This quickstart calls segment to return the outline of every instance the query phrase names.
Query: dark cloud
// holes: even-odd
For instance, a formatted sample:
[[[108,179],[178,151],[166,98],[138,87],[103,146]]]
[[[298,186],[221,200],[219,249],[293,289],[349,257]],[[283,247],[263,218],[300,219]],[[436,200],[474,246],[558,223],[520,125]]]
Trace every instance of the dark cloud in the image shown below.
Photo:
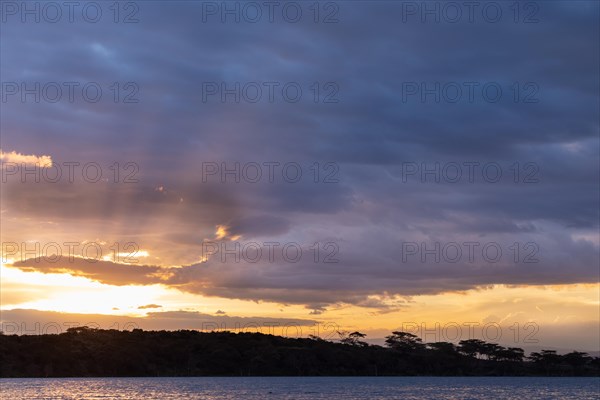
[[[302,304],[314,312],[323,312],[331,304],[353,304],[386,312],[406,306],[406,296],[460,291],[497,284],[520,285],[541,285],[587,283],[597,282],[598,270],[592,266],[599,264],[598,247],[585,240],[574,240],[566,233],[552,233],[553,225],[541,225],[533,229],[477,234],[447,232],[453,228],[432,227],[431,232],[415,231],[399,237],[396,227],[391,222],[380,226],[365,236],[347,237],[339,242],[339,249],[331,248],[329,252],[336,251],[334,262],[326,263],[322,255],[327,254],[322,247],[320,257],[315,261],[315,248],[311,245],[295,244],[291,253],[284,253],[284,243],[260,246],[256,241],[240,242],[237,251],[232,241],[214,241],[218,246],[209,248],[206,262],[181,267],[137,266],[101,261],[93,263],[80,259],[51,262],[47,259],[18,261],[14,266],[25,271],[52,272],[64,272],[113,285],[139,285],[160,284],[186,292],[237,299],[270,301],[286,304]],[[249,246],[246,254],[242,246]],[[297,246],[302,253],[296,253]]]
[[[105,234],[107,241],[133,241],[151,254],[146,266],[76,261],[73,265],[17,263],[18,268],[48,272],[66,271],[110,284],[163,284],[199,294],[303,304],[317,314],[333,303],[344,302],[385,310],[403,305],[395,296],[463,290],[480,285],[598,282],[599,106],[598,2],[539,2],[538,24],[513,23],[511,10],[505,6],[503,21],[491,25],[480,18],[474,23],[420,23],[418,15],[403,24],[402,2],[340,2],[339,24],[314,24],[308,17],[299,23],[222,23],[216,18],[203,24],[201,3],[185,2],[165,7],[158,2],[142,2],[139,24],[90,23],[3,23],[0,64],[3,82],[99,82],[105,95],[97,104],[83,101],[57,103],[10,100],[2,104],[3,151],[49,155],[56,161],[99,162],[110,181],[113,162],[138,164],[137,184],[96,183],[20,183],[11,176],[3,189],[3,234],[10,231],[16,241],[31,240],[30,233],[65,240],[92,240]],[[215,257],[200,265],[203,242],[214,239],[217,226],[226,227],[230,239],[300,243],[308,254],[313,243],[338,243],[340,263],[219,263]],[[451,243],[471,240],[498,242],[507,253],[512,243],[539,245],[539,264],[402,263],[402,242]],[[223,81],[232,86],[237,82],[297,82],[303,89],[303,97],[297,104],[284,101],[221,102],[218,95],[203,103],[202,83]],[[274,182],[222,181],[220,173],[205,181],[202,167],[207,163],[299,163],[303,173],[299,182],[289,183],[277,170]],[[464,178],[457,183],[424,181],[417,174],[404,181],[405,163],[435,164],[496,163],[503,169],[500,181],[491,184],[478,173],[472,183]],[[407,82],[428,85],[471,82],[499,84],[504,94],[498,102],[486,102],[478,88],[473,102],[421,101],[418,96],[403,97]],[[137,83],[139,103],[114,103],[108,87],[116,81]],[[319,82],[322,96],[327,82],[336,82],[338,103],[313,102],[313,82]],[[327,162],[335,163],[337,183],[325,183]],[[535,182],[525,183],[530,164],[535,166]],[[37,221],[51,221],[55,226],[42,229]],[[534,95],[537,102],[523,103],[526,94]]]
[[[147,309],[162,308],[162,306],[161,305],[153,304],[149,304],[147,305],[139,306],[138,309]]]
[[[57,260],[46,257],[39,257],[15,262],[14,266],[26,272],[61,273],[69,273],[75,276],[80,276],[106,284],[119,286],[131,284],[138,285],[149,285],[159,283],[165,279],[164,274],[168,274],[168,269],[164,269],[158,266],[135,265],[119,264],[108,261],[75,257],[71,259],[67,257],[62,257]]]
[[[281,217],[266,215],[258,216],[242,218],[231,222],[228,226],[230,234],[233,236],[240,235],[252,237],[267,236],[275,236],[287,233],[290,229],[290,225],[289,221]]]

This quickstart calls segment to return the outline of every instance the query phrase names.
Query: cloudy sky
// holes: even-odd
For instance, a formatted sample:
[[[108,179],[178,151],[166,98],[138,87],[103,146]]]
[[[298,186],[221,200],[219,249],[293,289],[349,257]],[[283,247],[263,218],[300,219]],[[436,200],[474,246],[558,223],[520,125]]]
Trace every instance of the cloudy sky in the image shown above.
[[[140,1],[87,3],[71,7],[62,2],[40,3],[2,2],[0,33],[2,186],[2,257],[1,303],[3,330],[33,331],[36,323],[94,322],[103,328],[132,321],[148,329],[254,326],[301,326],[302,335],[358,329],[377,339],[400,327],[417,331],[429,341],[454,339],[457,324],[464,340],[470,333],[497,342],[599,351],[599,294],[599,7],[596,1],[481,2],[471,7],[461,3],[368,1],[310,2],[261,2]]]

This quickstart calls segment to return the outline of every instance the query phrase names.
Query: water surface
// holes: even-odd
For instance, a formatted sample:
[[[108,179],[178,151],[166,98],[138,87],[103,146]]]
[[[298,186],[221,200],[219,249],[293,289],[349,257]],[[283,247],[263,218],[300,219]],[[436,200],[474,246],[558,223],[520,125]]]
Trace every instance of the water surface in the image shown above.
[[[284,377],[280,378],[264,377],[214,378],[208,377],[189,378],[52,378],[0,379],[1,399],[129,399],[133,400],[168,399],[242,399],[246,400],[291,399],[299,400],[310,399],[380,400],[387,399],[512,399],[524,400],[543,399],[600,399],[600,378],[553,378],[511,377]]]

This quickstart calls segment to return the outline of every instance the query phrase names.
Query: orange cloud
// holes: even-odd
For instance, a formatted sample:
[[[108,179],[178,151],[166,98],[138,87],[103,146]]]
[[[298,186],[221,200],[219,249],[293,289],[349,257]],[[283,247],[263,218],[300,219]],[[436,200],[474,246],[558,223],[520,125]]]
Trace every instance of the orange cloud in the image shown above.
[[[0,160],[4,163],[15,163],[22,164],[39,166],[44,167],[52,167],[52,160],[51,156],[47,155],[43,155],[39,156],[33,154],[29,155],[18,153],[14,151],[7,153],[0,151]]]

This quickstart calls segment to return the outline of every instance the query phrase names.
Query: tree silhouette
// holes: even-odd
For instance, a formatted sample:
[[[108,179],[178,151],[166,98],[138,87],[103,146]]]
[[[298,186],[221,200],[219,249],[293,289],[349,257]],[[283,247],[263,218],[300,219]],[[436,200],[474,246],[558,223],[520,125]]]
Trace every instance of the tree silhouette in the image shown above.
[[[421,338],[413,334],[405,332],[395,331],[389,336],[387,336],[385,342],[387,346],[395,350],[399,351],[403,353],[413,353],[422,350],[426,347],[422,342]]]
[[[435,351],[447,354],[455,354],[456,352],[456,347],[453,343],[447,342],[435,342],[433,343],[427,343],[426,346],[428,348]]]
[[[478,339],[470,339],[466,340],[459,341],[459,351],[464,354],[470,357],[476,357],[477,355],[481,355],[485,353],[484,346],[487,344],[483,341]]]
[[[338,376],[369,375],[521,375],[570,376],[600,376],[600,359],[575,351],[561,356],[551,349],[533,353],[525,360],[523,348],[507,348],[475,339],[460,341],[458,346],[448,342],[442,342],[423,344],[420,338],[410,333],[396,331],[386,338],[386,347],[368,344],[361,340],[366,336],[359,332],[343,333],[341,342],[333,342],[317,338],[287,338],[257,333],[203,332],[186,330],[174,331],[144,331],[137,329],[132,331],[104,330],[87,327],[74,327],[61,334],[26,335],[0,334],[0,377],[77,377],[110,376],[263,376],[320,375]]]
[[[347,345],[363,347],[367,347],[369,343],[359,340],[367,336],[366,335],[357,331],[348,334],[342,331],[338,331],[338,335],[341,337],[340,342]]]

